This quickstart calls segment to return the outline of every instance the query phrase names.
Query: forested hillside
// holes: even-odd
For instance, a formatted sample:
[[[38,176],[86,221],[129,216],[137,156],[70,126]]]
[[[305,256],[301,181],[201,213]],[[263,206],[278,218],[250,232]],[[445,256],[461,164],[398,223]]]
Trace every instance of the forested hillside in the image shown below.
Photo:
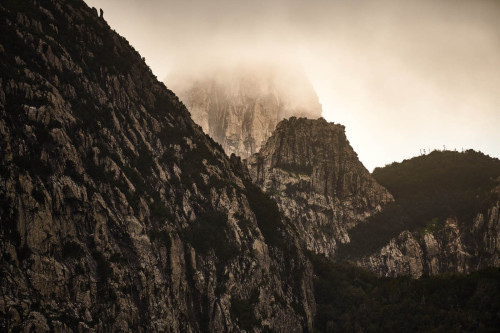
[[[395,202],[391,203],[380,213],[370,218],[367,223],[359,225],[350,231],[351,242],[341,247],[339,258],[358,256],[372,252],[386,244],[404,230],[417,231],[422,233],[436,231],[443,227],[447,218],[451,217],[456,218],[461,224],[471,224],[473,217],[480,213],[486,213],[487,209],[498,199],[498,193],[492,190],[499,185],[500,169],[500,160],[472,150],[463,153],[448,151],[435,151],[428,155],[420,156],[398,163],[393,163],[382,168],[376,168],[373,172],[373,177],[394,196]]]

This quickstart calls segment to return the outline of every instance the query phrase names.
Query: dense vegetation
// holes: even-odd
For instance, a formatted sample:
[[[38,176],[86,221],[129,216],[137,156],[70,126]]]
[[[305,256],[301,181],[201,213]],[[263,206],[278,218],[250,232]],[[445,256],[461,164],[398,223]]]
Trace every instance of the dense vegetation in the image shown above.
[[[500,160],[488,156],[472,150],[463,153],[448,151],[435,151],[428,155],[416,157],[399,163],[394,163],[383,168],[376,168],[373,173],[374,178],[391,192],[395,198],[395,202],[387,206],[383,212],[371,218],[368,223],[357,226],[350,233],[351,243],[341,247],[339,253],[341,257],[362,255],[373,251],[387,243],[391,238],[395,237],[403,230],[426,232],[441,229],[447,217],[457,217],[461,223],[470,223],[475,215],[486,210],[496,198],[495,194],[491,193],[492,188],[498,184],[500,175]]]
[[[256,217],[259,228],[268,244],[274,246],[281,246],[283,241],[279,230],[281,226],[282,220],[281,214],[275,201],[254,184],[249,182],[245,182],[245,186],[247,190],[246,193],[250,206]]]
[[[346,263],[335,263],[323,257],[311,254],[315,272],[315,297],[317,304],[315,332],[487,332],[497,332],[500,325],[500,268],[491,268],[467,275],[451,274],[432,277],[423,277],[417,280],[406,277],[400,278],[378,278],[371,273]]]
[[[313,171],[313,166],[311,165],[302,165],[286,163],[281,163],[276,166],[277,167],[285,171],[298,174],[302,174],[311,176]]]
[[[215,211],[202,213],[186,232],[186,237],[198,253],[207,255],[212,248],[218,260],[224,263],[239,252],[238,247],[232,242],[226,231],[227,227],[228,219],[226,214]]]

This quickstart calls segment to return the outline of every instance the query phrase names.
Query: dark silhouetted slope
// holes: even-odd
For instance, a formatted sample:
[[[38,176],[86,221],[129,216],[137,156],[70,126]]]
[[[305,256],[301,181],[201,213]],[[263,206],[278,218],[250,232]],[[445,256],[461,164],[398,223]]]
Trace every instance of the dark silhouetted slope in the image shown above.
[[[485,269],[468,275],[458,274],[451,274],[413,279],[407,277],[391,278],[381,278],[358,267],[343,263],[334,263],[318,256],[312,256],[315,274],[314,286],[317,303],[317,314],[315,320],[315,329],[319,332],[497,332],[500,324],[500,268]]]
[[[257,187],[244,185],[247,181],[238,158],[231,158],[192,121],[187,110],[177,97],[155,78],[138,53],[83,1],[42,0],[38,1],[5,0],[0,3],[0,254],[0,329],[31,331],[160,331],[179,332],[263,330],[300,331],[311,327],[314,310],[310,268],[298,245],[298,240],[279,215],[270,220],[252,208],[262,201],[276,208]],[[281,241],[270,241],[267,223],[275,227],[273,237]]]
[[[370,254],[389,244],[382,251],[387,256],[396,255],[395,249],[399,248],[403,257],[407,251],[413,259],[408,259],[407,268],[401,267],[403,271],[414,265],[416,274],[444,271],[466,271],[487,265],[497,265],[498,249],[490,240],[497,227],[498,192],[494,188],[499,185],[500,169],[500,161],[478,152],[470,150],[463,153],[448,151],[436,152],[373,170],[373,176],[394,195],[395,202],[387,206],[385,210],[369,219],[367,224],[360,225],[352,230],[351,243],[342,247],[340,258],[357,257]],[[435,263],[425,262],[435,257],[438,262],[441,255],[446,263],[442,265]],[[466,253],[463,258],[455,258],[462,252]],[[401,233],[407,230],[411,233]]]

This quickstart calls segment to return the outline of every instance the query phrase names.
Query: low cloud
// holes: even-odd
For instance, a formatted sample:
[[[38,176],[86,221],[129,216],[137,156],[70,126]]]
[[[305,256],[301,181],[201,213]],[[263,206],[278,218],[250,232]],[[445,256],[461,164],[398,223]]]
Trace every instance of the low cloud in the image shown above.
[[[500,131],[496,128],[500,122],[500,21],[500,2],[484,0],[401,1],[397,0],[363,1],[359,0],[325,1],[281,0],[239,2],[227,0],[206,1],[134,0],[87,0],[88,5],[103,8],[105,19],[137,48],[161,80],[174,70],[197,74],[222,66],[258,62],[299,64],[308,75],[323,105],[324,118],[346,125],[348,137],[368,169],[418,154],[420,148],[438,148],[444,146],[456,148],[475,148],[495,156],[500,156]]]

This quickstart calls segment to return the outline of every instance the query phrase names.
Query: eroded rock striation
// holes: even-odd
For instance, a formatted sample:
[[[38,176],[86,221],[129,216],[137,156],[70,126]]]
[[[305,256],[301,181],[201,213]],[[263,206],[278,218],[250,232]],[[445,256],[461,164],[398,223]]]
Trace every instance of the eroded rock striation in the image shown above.
[[[106,331],[228,332],[273,330],[279,332],[298,332],[311,329],[314,310],[311,268],[300,249],[298,238],[280,217],[275,204],[250,182],[237,157],[231,158],[192,121],[187,110],[177,97],[155,78],[138,53],[83,1],[44,0],[35,2],[7,0],[0,4],[0,233],[0,330],[85,332]],[[263,203],[267,210],[258,210]]]
[[[500,160],[472,150],[468,150],[464,152],[438,151],[376,169],[372,176],[394,193],[395,202],[387,207],[383,212],[370,219],[371,223],[360,225],[351,231],[351,243],[340,249],[345,255],[381,276],[393,276],[408,275],[416,277],[446,273],[468,273],[488,267],[498,267],[500,250],[499,242],[500,228],[499,214],[500,198]]]
[[[403,276],[410,276],[417,278],[423,275],[436,275],[444,273],[468,273],[488,267],[500,267],[500,202],[496,202],[485,214],[480,213],[471,221],[459,221],[455,218],[447,219],[444,227],[432,232],[413,232],[407,231],[403,232],[374,254],[365,257],[358,261],[359,266],[375,272],[380,276],[390,277]]]
[[[241,157],[246,158],[257,152],[274,130],[280,120],[294,116],[310,117],[314,119],[320,117],[322,110],[315,92],[307,77],[297,68],[274,65],[254,64],[237,66],[226,68],[218,68],[212,72],[194,76],[180,73],[174,75],[166,82],[172,82],[173,87],[190,111],[193,119],[208,134],[217,142],[221,144],[228,155],[233,153]]]
[[[286,217],[296,226],[308,250],[328,256],[334,256],[339,243],[349,242],[349,229],[364,221],[370,216],[380,211],[385,204],[393,200],[391,194],[375,181],[359,160],[346,138],[344,126],[328,122],[322,118],[316,120],[292,117],[279,123],[275,131],[259,152],[248,159],[247,163],[252,180],[273,197]]]

